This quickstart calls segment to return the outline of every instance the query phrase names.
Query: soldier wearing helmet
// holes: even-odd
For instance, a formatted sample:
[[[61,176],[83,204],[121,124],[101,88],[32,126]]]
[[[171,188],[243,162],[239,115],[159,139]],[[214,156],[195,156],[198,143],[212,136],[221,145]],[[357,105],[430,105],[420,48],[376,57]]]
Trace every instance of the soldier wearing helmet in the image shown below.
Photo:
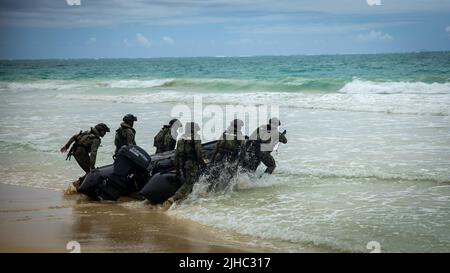
[[[178,136],[178,129],[182,127],[182,126],[181,122],[177,119],[172,119],[167,126],[165,124],[154,138],[154,147],[156,147],[156,154],[165,152],[170,151],[175,149],[177,136]]]
[[[184,182],[180,189],[167,201],[170,203],[184,199],[192,190],[194,183],[198,180],[200,173],[200,169],[205,168],[207,164],[203,161],[201,146],[201,139],[198,133],[200,129],[199,124],[192,122],[187,122],[185,126],[185,132],[177,142],[175,157],[175,166],[177,179],[184,180]]]
[[[269,124],[264,125],[259,127],[254,131],[249,139],[255,143],[258,160],[255,169],[261,162],[267,167],[265,173],[272,174],[276,167],[276,163],[271,153],[278,144],[280,142],[284,144],[287,144],[286,131],[279,133],[278,128],[281,124],[280,119],[274,117],[269,120]]]
[[[107,125],[103,123],[99,123],[93,127],[88,131],[81,131],[77,134],[71,137],[69,140],[60,150],[64,154],[70,148],[66,160],[71,158],[72,154],[73,155],[80,167],[84,170],[85,174],[76,181],[73,184],[77,190],[86,175],[91,170],[95,168],[97,152],[101,142],[101,138],[105,136],[106,132],[111,132]]]
[[[230,163],[234,163],[238,160],[241,150],[241,148],[245,141],[245,138],[241,131],[244,125],[243,121],[239,119],[234,119],[230,124],[226,131],[223,132],[221,137],[217,143],[215,151],[212,158],[212,162],[219,161],[227,161]]]
[[[125,145],[136,145],[135,137],[136,133],[135,129],[133,127],[135,121],[137,121],[137,117],[131,114],[128,114],[123,117],[123,121],[120,125],[120,126],[116,131],[114,143],[116,147],[115,154],[116,154],[121,147]]]

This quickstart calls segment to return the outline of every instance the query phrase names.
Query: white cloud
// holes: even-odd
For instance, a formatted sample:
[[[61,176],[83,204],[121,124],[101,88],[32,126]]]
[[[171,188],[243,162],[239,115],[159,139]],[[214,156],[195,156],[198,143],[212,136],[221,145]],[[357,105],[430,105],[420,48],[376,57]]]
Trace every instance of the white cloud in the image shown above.
[[[152,45],[151,41],[146,37],[140,33],[137,33],[136,36],[136,40],[138,44],[145,47],[150,48]]]
[[[376,31],[372,30],[367,34],[361,34],[357,36],[357,40],[361,42],[380,41],[389,41],[393,40],[393,37],[390,35],[386,33],[384,33],[380,31]]]
[[[381,0],[366,0],[367,4],[370,6],[377,6],[382,5]]]
[[[97,41],[96,37],[93,37],[89,38],[86,42],[87,45],[90,45],[96,43]]]
[[[128,39],[124,39],[123,42],[126,46],[131,47],[132,45],[132,44]]]
[[[172,37],[166,36],[163,37],[163,42],[164,44],[173,45],[175,44],[175,41]]]

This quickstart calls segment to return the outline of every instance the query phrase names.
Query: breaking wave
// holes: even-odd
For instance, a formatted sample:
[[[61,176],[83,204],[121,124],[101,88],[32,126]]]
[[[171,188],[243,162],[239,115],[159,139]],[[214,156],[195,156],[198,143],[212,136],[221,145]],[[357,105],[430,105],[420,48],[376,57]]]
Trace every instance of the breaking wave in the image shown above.
[[[355,79],[347,84],[338,91],[342,93],[353,94],[418,94],[422,95],[445,94],[450,94],[450,83],[435,83],[413,82],[380,82],[366,81]]]

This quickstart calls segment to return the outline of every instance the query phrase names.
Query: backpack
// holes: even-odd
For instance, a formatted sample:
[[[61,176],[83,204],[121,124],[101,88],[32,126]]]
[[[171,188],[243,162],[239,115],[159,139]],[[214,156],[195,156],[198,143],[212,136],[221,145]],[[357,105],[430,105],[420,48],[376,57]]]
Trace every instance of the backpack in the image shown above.
[[[123,135],[123,128],[121,127],[119,127],[116,131],[114,142],[115,145],[117,149],[118,149],[125,144],[125,137]]]
[[[159,148],[163,148],[165,143],[164,142],[165,136],[170,128],[171,127],[163,127],[154,138],[154,145],[152,146]]]
[[[73,155],[79,146],[80,146],[84,147],[88,149],[91,147],[87,147],[84,142],[86,141],[81,141],[86,139],[86,136],[90,135],[90,132],[88,131],[80,131],[76,137],[74,142],[70,148],[66,158],[66,160],[70,160],[72,155]]]

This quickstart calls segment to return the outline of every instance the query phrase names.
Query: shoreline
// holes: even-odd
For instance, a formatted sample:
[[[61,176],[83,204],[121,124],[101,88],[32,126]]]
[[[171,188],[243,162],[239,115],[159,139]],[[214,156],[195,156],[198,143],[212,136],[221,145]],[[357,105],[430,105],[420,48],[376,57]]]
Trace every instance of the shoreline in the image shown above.
[[[65,195],[61,192],[20,186],[8,185],[0,183],[0,252],[57,252],[68,253],[66,246],[71,241],[78,241],[82,252],[223,252],[275,252],[275,249],[258,246],[254,241],[244,242],[231,233],[225,233],[188,220],[182,220],[171,217],[159,209],[150,209],[138,201],[113,203],[109,202],[90,202],[80,195]]]

